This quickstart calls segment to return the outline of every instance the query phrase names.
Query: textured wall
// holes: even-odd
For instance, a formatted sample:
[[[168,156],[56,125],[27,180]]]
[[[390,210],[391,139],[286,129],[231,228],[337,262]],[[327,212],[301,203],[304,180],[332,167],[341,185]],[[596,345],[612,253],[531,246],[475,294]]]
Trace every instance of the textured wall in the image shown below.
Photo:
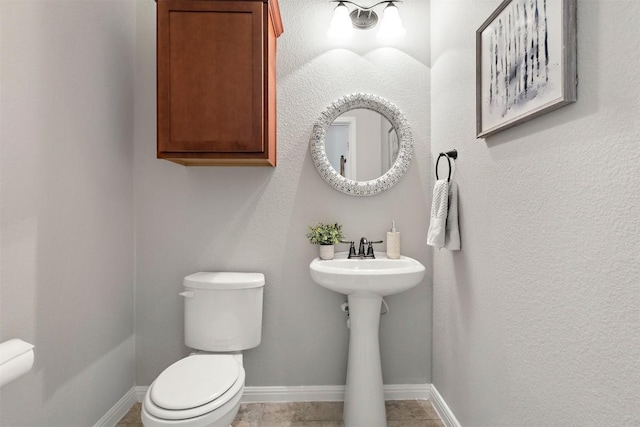
[[[280,0],[285,31],[278,43],[278,168],[250,167],[220,167],[188,168],[155,158],[155,2],[138,2],[137,28],[136,133],[135,151],[136,231],[136,317],[137,385],[147,385],[171,363],[188,353],[183,343],[182,301],[178,296],[183,276],[201,270],[263,271],[266,276],[263,337],[262,345],[246,353],[247,384],[255,386],[344,384],[348,334],[340,304],[345,298],[313,284],[307,266],[318,250],[305,239],[306,227],[319,221],[340,221],[349,238],[382,238],[393,219],[403,233],[403,252],[430,266],[429,250],[425,246],[429,197],[429,31],[427,2],[407,0],[400,6],[409,34],[396,48],[381,48],[375,40],[375,32],[363,33],[344,48],[329,42],[325,36],[334,6],[323,0]],[[322,110],[340,96],[358,91],[371,92],[391,100],[407,115],[416,141],[416,156],[405,178],[391,191],[369,198],[352,198],[329,187],[316,172],[307,149],[313,124]],[[391,313],[382,318],[381,341],[384,373],[386,383],[429,383],[431,330],[431,271],[422,284],[409,292],[389,298]]]
[[[0,426],[90,426],[101,418],[134,385],[133,270],[133,176],[132,172],[133,106],[133,47],[135,18],[133,4],[127,1],[4,1],[0,2],[1,91],[0,134],[1,144],[0,341],[18,337],[35,344],[35,364],[32,371],[1,389]]]
[[[432,0],[432,155],[455,146],[459,152],[457,179],[460,190],[460,221],[463,249],[460,253],[435,252],[434,298],[433,381],[463,426],[640,426],[638,373],[640,349],[640,327],[639,162],[640,106],[637,71],[640,66],[640,1],[579,0],[578,11],[578,102],[485,140],[475,140],[475,31],[501,1]]]

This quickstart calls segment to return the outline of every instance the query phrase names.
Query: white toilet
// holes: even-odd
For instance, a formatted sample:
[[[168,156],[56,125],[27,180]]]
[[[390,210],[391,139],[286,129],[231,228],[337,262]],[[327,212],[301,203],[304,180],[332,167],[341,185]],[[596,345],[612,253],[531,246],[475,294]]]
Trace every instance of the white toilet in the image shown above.
[[[147,427],[164,426],[197,427],[228,427],[237,414],[244,388],[245,375],[241,351],[258,346],[261,342],[264,275],[259,273],[201,272],[187,276],[184,280],[185,291],[180,293],[185,299],[185,345],[199,351],[176,362],[163,371],[147,390],[142,406],[142,422]]]

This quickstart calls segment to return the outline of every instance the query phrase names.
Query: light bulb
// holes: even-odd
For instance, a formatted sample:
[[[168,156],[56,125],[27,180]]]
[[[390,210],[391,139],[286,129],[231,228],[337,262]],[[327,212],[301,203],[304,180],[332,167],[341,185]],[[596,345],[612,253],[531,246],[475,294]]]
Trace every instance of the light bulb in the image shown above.
[[[406,34],[406,30],[403,26],[399,15],[398,8],[393,3],[389,3],[387,7],[384,10],[383,15],[377,35],[378,40],[385,42],[389,42],[397,40],[401,38]]]
[[[349,14],[349,10],[343,2],[339,2],[334,11],[334,14],[328,32],[329,37],[340,39],[346,38],[352,31],[352,23]]]

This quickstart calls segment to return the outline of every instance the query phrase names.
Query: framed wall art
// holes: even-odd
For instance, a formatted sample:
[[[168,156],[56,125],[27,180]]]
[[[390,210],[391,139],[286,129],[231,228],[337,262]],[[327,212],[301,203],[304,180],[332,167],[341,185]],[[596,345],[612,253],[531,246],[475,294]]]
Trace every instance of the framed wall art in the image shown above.
[[[577,97],[576,43],[576,0],[505,0],[482,25],[476,32],[476,92],[477,138],[484,138],[576,101]]]

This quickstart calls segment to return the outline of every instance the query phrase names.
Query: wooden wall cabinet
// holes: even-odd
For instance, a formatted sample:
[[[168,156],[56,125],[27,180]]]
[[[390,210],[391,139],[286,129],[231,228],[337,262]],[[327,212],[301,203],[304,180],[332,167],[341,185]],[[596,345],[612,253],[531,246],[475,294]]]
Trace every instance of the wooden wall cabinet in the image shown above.
[[[185,165],[276,165],[276,40],[283,29],[277,0],[157,0],[157,157]]]

